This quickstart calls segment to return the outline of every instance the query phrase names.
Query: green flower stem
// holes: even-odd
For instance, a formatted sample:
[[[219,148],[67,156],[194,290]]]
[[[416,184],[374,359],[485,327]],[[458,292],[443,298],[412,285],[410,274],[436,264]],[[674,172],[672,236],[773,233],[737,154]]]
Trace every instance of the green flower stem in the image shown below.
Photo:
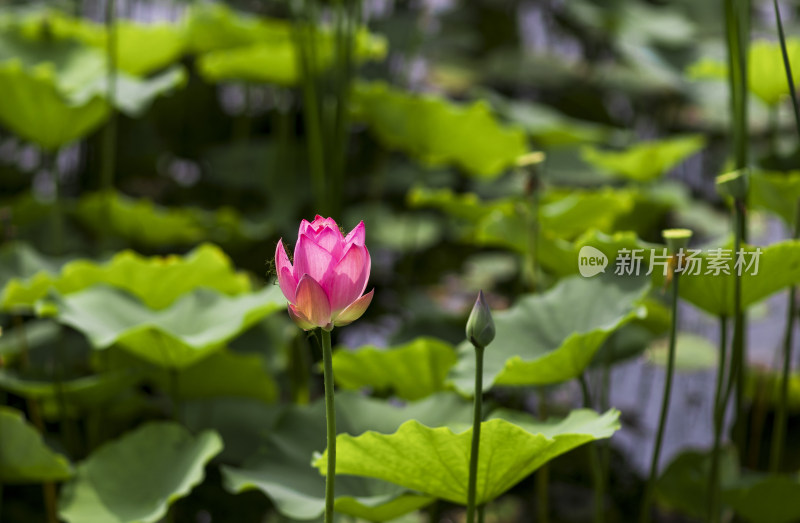
[[[594,486],[594,519],[595,523],[603,523],[605,514],[605,489],[604,478],[597,441],[589,443],[590,460]],[[581,387],[584,408],[592,409],[591,397],[587,381],[585,375],[581,374],[578,379]]]
[[[309,163],[311,174],[311,180],[317,209],[325,215],[329,215],[327,209],[329,205],[327,192],[326,171],[326,157],[324,143],[322,119],[320,105],[320,96],[317,88],[315,70],[317,72],[315,44],[317,38],[312,6],[308,0],[304,2],[292,2],[291,6],[302,4],[301,12],[295,12],[295,21],[293,33],[294,40],[299,52],[304,107],[303,112],[306,129]]]
[[[664,391],[657,432],[654,451],[652,457],[649,477],[640,516],[640,523],[648,523],[651,518],[650,508],[652,503],[658,471],[658,465],[668,413],[675,363],[677,324],[677,315],[680,273],[676,272],[673,274],[671,312],[671,320],[667,369],[666,370]]]
[[[321,328],[323,361],[324,367],[324,382],[327,432],[327,467],[324,523],[333,523],[335,492],[336,437],[336,425],[332,360],[331,339],[330,331]]]
[[[475,385],[473,417],[473,431],[472,435],[468,487],[467,523],[475,523],[477,472],[479,455],[480,433],[482,418],[482,383],[483,371],[484,347],[475,345],[476,364]]]
[[[750,0],[723,0],[729,71],[728,79],[731,103],[732,129],[736,170],[746,168],[748,163],[748,83],[747,61],[750,33]],[[744,453],[746,426],[744,422],[744,394],[746,351],[744,338],[746,317],[741,309],[741,280],[737,275],[735,286],[735,305],[734,328],[732,344],[732,361],[731,366],[736,368],[736,373],[731,373],[730,378],[736,389],[736,409],[738,422],[734,438],[741,457]],[[746,202],[738,199],[735,207],[736,223],[735,234],[736,242],[735,251],[746,239],[747,224],[744,214]]]
[[[792,355],[794,326],[797,315],[797,286],[792,286],[789,292],[789,302],[787,308],[787,322],[784,337],[782,370],[779,402],[774,424],[769,468],[771,473],[777,473],[781,464],[787,425],[787,410],[788,394]],[[796,204],[796,213],[793,236],[797,240],[800,236],[800,200]]]
[[[549,466],[545,463],[537,471],[535,480],[536,486],[538,523],[549,523]],[[548,408],[548,398],[545,390],[541,386],[538,390],[539,400],[539,419],[544,422],[549,415]]]
[[[107,91],[106,96],[110,109],[110,116],[107,124],[103,132],[102,144],[101,189],[109,192],[113,187],[113,179],[116,160],[117,132],[117,123],[115,107],[116,93],[116,79],[118,38],[117,33],[117,0],[108,0],[106,8],[105,19],[107,32],[106,52],[107,66]]]
[[[746,434],[744,390],[746,379],[746,371],[745,326],[745,317],[742,305],[741,295],[742,291],[741,280],[741,275],[738,270],[734,277],[734,323],[732,343],[732,366],[737,370],[731,373],[729,378],[735,385],[735,401],[738,423],[734,438],[741,457],[745,455]],[[738,252],[745,239],[744,231],[746,227],[744,223],[745,205],[744,200],[737,200],[734,204],[735,232],[734,245],[734,253]]]
[[[770,459],[770,473],[778,472],[782,456],[786,432],[788,389],[792,352],[794,322],[797,315],[797,285],[790,288],[786,330],[784,336],[782,377],[779,402],[773,429],[772,452]],[[777,0],[773,0],[773,4],[789,91],[798,134],[800,137],[800,111],[791,67],[786,46],[786,41],[780,12]],[[795,220],[793,234],[794,239],[800,238],[800,199],[795,205]]]
[[[480,506],[477,509],[477,522],[480,523],[484,523],[485,519],[485,504]]]
[[[720,517],[719,502],[719,472],[720,452],[722,428],[727,402],[723,402],[723,384],[725,380],[725,368],[727,356],[727,316],[720,316],[720,335],[719,358],[713,409],[713,446],[711,458],[711,466],[708,489],[708,521],[712,523],[718,522]]]

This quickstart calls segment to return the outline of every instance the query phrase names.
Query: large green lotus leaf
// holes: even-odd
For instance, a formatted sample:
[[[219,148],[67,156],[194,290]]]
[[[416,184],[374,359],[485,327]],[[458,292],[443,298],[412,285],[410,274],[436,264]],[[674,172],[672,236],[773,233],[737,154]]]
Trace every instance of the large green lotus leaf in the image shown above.
[[[755,478],[742,478],[739,485],[724,489],[722,497],[724,503],[732,507],[736,513],[746,521],[753,523],[790,523],[797,522],[800,518],[800,504],[794,502],[800,495],[800,476],[780,476],[774,475]]]
[[[768,106],[774,106],[781,102],[789,93],[783,57],[780,43],[776,41],[758,40],[750,42],[748,60],[748,89]],[[719,79],[724,80],[727,76],[727,64],[705,57],[689,67],[687,73],[690,78],[697,79]],[[800,70],[800,39],[794,38],[787,38],[786,43],[790,64],[793,71]]]
[[[141,76],[163,68],[178,61],[183,54],[186,46],[186,33],[185,26],[166,23],[142,24],[127,20],[119,20],[116,25],[117,51],[117,64],[120,69],[132,75]],[[106,48],[105,38],[96,44]]]
[[[230,297],[205,289],[198,289],[182,297],[168,308],[156,311],[149,308],[135,297],[118,289],[101,284],[79,292],[64,296],[54,295],[56,312],[51,310],[53,304],[43,303],[41,309],[44,314],[54,314],[55,319],[84,333],[96,349],[105,349],[115,344],[156,365],[172,368],[184,368],[209,355],[268,315],[285,307],[285,299],[277,286],[268,286],[257,292]]]
[[[718,352],[716,348],[706,337],[686,332],[679,332],[676,337],[675,360],[675,370],[686,372],[707,371],[716,368],[718,363]],[[645,354],[646,359],[649,363],[662,366],[666,366],[668,358],[669,344],[668,338],[659,338],[651,343]]]
[[[43,271],[54,273],[59,272],[64,265],[73,260],[75,256],[62,256],[56,257],[43,255],[29,244],[19,241],[11,241],[0,247],[0,281],[4,282],[14,279],[28,279]]]
[[[102,26],[86,27],[87,22],[75,22],[64,19],[64,15],[42,11],[43,16],[36,27],[57,28],[45,33],[21,36],[13,32],[0,36],[0,63],[21,63],[25,71],[32,75],[43,69],[52,73],[52,80],[62,98],[62,103],[73,110],[90,105],[95,100],[108,100],[108,77],[105,54],[102,50],[82,45],[75,38],[86,41],[90,45],[105,46],[105,30]],[[186,79],[184,67],[176,66],[150,79],[141,78],[122,72],[116,74],[115,107],[131,117],[137,117],[144,113],[154,99],[183,85]],[[120,28],[120,37],[136,31],[139,26],[124,23]],[[135,49],[129,49],[125,53],[144,57],[141,43],[136,43]],[[135,37],[141,39],[143,35]]]
[[[705,138],[700,135],[691,135],[639,143],[622,151],[609,151],[587,146],[582,149],[581,153],[584,160],[599,169],[627,179],[643,182],[655,180],[663,175],[690,156],[702,149],[705,145]]]
[[[71,404],[84,406],[100,404],[135,382],[134,372],[116,372],[93,375],[59,382],[30,379],[13,370],[0,368],[0,388],[30,399],[46,400],[63,399]]]
[[[538,262],[543,268],[557,276],[566,276],[578,274],[578,262],[580,250],[587,246],[592,247],[600,251],[608,258],[609,262],[606,272],[615,272],[617,268],[616,258],[621,250],[646,249],[657,246],[653,244],[648,244],[639,239],[634,232],[618,232],[610,235],[593,229],[589,229],[574,241],[570,241],[558,238],[546,231],[539,236]],[[642,265],[645,271],[647,267]]]
[[[419,338],[406,344],[386,349],[369,346],[362,347],[355,351],[340,349],[333,354],[334,377],[339,386],[346,389],[359,389],[363,387],[370,387],[378,391],[391,391],[400,398],[413,401],[426,397],[445,388],[445,379],[450,369],[457,361],[455,350],[450,344],[431,338]]]
[[[195,363],[176,372],[159,366],[153,366],[124,352],[113,351],[110,365],[114,368],[129,369],[134,368],[139,370],[143,379],[156,383],[162,390],[169,394],[177,394],[179,401],[223,397],[251,398],[266,403],[271,403],[277,398],[278,388],[272,376],[268,371],[265,359],[259,354],[240,354],[226,349],[222,349]]]
[[[191,51],[200,54],[215,50],[247,46],[261,42],[284,41],[292,38],[292,27],[290,23],[284,20],[258,17],[235,11],[223,3],[196,3],[191,6],[187,19],[188,27],[188,44]]]
[[[292,406],[278,419],[261,452],[250,460],[241,468],[223,468],[226,487],[235,493],[258,488],[271,498],[280,512],[289,517],[302,520],[315,519],[324,512],[325,480],[311,464],[312,456],[326,448],[324,404],[320,401],[311,406]],[[338,433],[357,435],[369,430],[392,432],[406,420],[419,419],[428,424],[451,424],[466,427],[470,418],[471,406],[454,394],[438,394],[421,401],[402,407],[351,393],[338,393],[336,399]],[[335,507],[338,512],[363,518],[370,521],[386,521],[428,504],[434,500],[429,496],[417,494],[381,481],[337,475]]]
[[[78,203],[74,216],[85,226],[99,233],[109,231],[134,243],[152,247],[194,244],[209,240],[224,243],[251,241],[261,239],[268,233],[269,225],[246,222],[234,208],[224,207],[213,212],[193,207],[171,208],[161,207],[146,199],[134,199],[119,193],[103,193],[99,192],[83,196]]]
[[[60,481],[70,478],[73,473],[71,465],[65,457],[52,451],[43,441],[41,436],[36,429],[25,421],[21,412],[5,406],[0,406],[0,435],[2,435],[2,444],[0,444],[0,486],[4,483],[35,483],[49,481]]]
[[[276,38],[267,42],[261,42],[250,45],[207,52],[199,57],[197,63],[199,73],[209,82],[240,81],[262,83],[272,83],[285,86],[296,86],[301,80],[302,74],[296,39],[289,35],[283,39]],[[386,54],[386,44],[385,39],[360,30],[355,36],[355,61],[382,60]],[[323,72],[333,65],[335,57],[335,41],[329,32],[320,31],[315,41],[315,72]]]
[[[75,479],[64,487],[59,502],[59,517],[70,523],[139,523],[149,523],[161,520],[173,502],[185,496],[204,479],[204,466],[224,448],[218,433],[209,430],[194,436],[176,423],[149,423],[94,451],[86,461],[79,465]]]
[[[800,172],[795,171],[787,173],[771,172],[755,172],[750,174],[750,189],[747,202],[753,207],[767,211],[779,217],[789,226],[793,226],[796,219],[796,208],[800,199]]]
[[[141,24],[128,19],[120,19],[115,24],[117,42],[116,63],[118,68],[132,75],[143,76],[176,62],[183,54],[186,44],[185,25],[177,25],[166,23]],[[97,48],[106,53],[108,32],[105,26],[86,19],[73,17],[57,10],[44,8],[31,10],[18,16],[12,24],[19,33],[30,39],[45,44],[49,41],[54,41],[61,45],[72,45],[72,41],[79,41],[89,46]]]
[[[46,64],[25,70],[19,60],[10,60],[0,64],[0,98],[3,102],[0,106],[0,122],[22,138],[32,141],[48,150],[54,150],[86,136],[103,124],[110,114],[108,105],[102,97],[96,96],[86,99],[81,103],[73,103],[60,92],[52,65]]]
[[[138,297],[150,308],[159,309],[167,307],[184,294],[198,288],[209,288],[225,294],[232,295],[250,291],[251,285],[248,276],[236,271],[231,261],[222,250],[212,244],[202,244],[183,257],[178,255],[146,257],[129,250],[118,253],[108,262],[99,264],[89,260],[77,260],[62,266],[58,272],[53,265],[25,279],[11,279],[4,287],[0,301],[0,308],[7,310],[29,309],[52,288],[62,295],[73,293],[99,283],[123,289]]]
[[[463,239],[483,245],[501,246],[524,252],[528,251],[531,239],[526,229],[530,213],[530,204],[520,197],[507,197],[483,202],[475,193],[456,194],[451,189],[431,189],[416,187],[410,191],[407,199],[411,206],[437,208],[469,225],[462,230]],[[596,229],[611,232],[618,220],[634,211],[637,196],[633,190],[604,188],[599,190],[567,190],[557,189],[546,192],[542,198],[539,211],[540,229],[543,233],[558,238],[571,239],[589,230]]]
[[[52,79],[60,94],[68,99],[73,92],[78,91],[106,73],[104,53],[73,40],[62,40],[12,29],[0,33],[0,63],[18,62],[27,72],[45,66],[52,72]]]
[[[285,86],[294,86],[301,80],[301,73],[295,45],[289,39],[241,47],[211,51],[200,56],[197,60],[197,69],[201,76],[207,81],[215,83],[230,81],[240,81],[258,83],[270,83]]]
[[[741,280],[742,289],[741,300],[742,307],[746,308],[791,285],[800,282],[800,241],[791,240],[776,243],[766,247],[759,247],[762,253],[756,257],[749,254],[744,257]],[[712,315],[732,317],[735,313],[733,300],[736,270],[735,265],[737,257],[730,243],[721,248],[726,249],[730,259],[720,264],[727,269],[729,275],[722,273],[715,275],[713,270],[709,271],[710,264],[709,259],[723,260],[712,249],[704,248],[700,254],[700,274],[685,274],[681,275],[680,297]],[[665,277],[662,268],[658,267],[653,272],[654,286],[663,286]],[[748,264],[754,259],[758,259],[758,270],[755,275],[755,266],[748,269]],[[756,252],[756,247],[748,246],[743,248],[746,254]],[[661,250],[656,251],[661,255]]]
[[[523,127],[536,143],[544,147],[561,147],[579,144],[604,142],[612,133],[612,129],[599,124],[573,118],[561,113],[547,105],[509,99],[494,93],[486,93],[486,96],[501,115],[510,121]]]
[[[141,117],[149,108],[155,99],[163,95],[167,95],[184,86],[187,79],[187,74],[184,67],[177,65],[150,78],[144,79],[135,77],[120,73],[116,77],[114,103],[115,108],[133,118]],[[109,90],[107,74],[98,77],[92,82],[73,92],[70,99],[81,104],[90,99],[98,97],[107,98]]]
[[[558,383],[572,379],[581,374],[605,340],[611,333],[634,318],[644,316],[645,309],[638,304],[649,287],[645,278],[618,277],[611,274],[587,279],[575,277],[565,279],[545,294],[522,296],[510,309],[494,313],[496,337],[487,349],[484,365],[483,386],[486,391],[494,385],[544,385]],[[449,377],[457,389],[465,394],[474,394],[475,357],[473,348],[467,341],[460,346],[458,363],[452,370]]]
[[[469,460],[473,428],[458,433],[447,427],[431,428],[416,420],[411,420],[402,424],[395,433],[389,435],[371,431],[359,436],[344,434],[337,436],[337,474],[363,476],[387,481],[459,504],[466,504]],[[587,442],[610,437],[619,427],[619,411],[612,410],[602,415],[586,410],[577,410],[560,422],[550,421],[538,424],[532,420],[520,426],[503,419],[493,419],[482,423],[478,467],[476,503],[480,505],[495,499],[553,458]],[[314,463],[323,474],[326,470],[327,452]]]
[[[455,164],[469,174],[484,178],[494,178],[513,165],[519,157],[529,152],[524,131],[520,127],[503,125],[492,115],[487,102],[478,101],[468,105],[456,105],[440,97],[407,93],[379,82],[354,84],[352,97],[354,118],[368,125],[380,141],[390,148],[404,151],[430,166]]]

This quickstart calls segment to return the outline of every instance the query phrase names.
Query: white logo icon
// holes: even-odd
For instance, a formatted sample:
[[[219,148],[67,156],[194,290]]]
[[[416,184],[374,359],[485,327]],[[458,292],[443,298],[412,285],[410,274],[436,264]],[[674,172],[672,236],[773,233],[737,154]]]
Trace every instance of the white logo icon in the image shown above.
[[[608,264],[608,258],[602,251],[590,246],[585,246],[580,249],[579,254],[578,266],[579,272],[582,276],[587,278],[592,277],[604,271]]]

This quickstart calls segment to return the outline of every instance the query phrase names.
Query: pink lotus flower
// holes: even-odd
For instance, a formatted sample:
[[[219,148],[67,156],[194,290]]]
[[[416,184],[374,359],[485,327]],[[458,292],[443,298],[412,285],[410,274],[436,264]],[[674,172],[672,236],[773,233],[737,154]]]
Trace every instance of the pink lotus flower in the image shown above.
[[[371,259],[365,244],[365,227],[362,221],[344,238],[335,220],[317,215],[312,223],[302,219],[294,252],[294,266],[289,260],[281,239],[276,247],[275,262],[280,288],[289,302],[289,313],[294,322],[304,330],[310,330],[319,327],[329,331],[335,326],[347,325],[360,317],[370,304],[374,290],[364,294],[371,267]]]

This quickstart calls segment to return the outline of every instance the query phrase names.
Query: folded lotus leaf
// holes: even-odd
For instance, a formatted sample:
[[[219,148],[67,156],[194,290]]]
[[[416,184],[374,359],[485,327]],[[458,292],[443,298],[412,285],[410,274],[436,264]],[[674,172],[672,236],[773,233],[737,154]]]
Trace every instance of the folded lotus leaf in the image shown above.
[[[212,244],[202,244],[183,257],[178,255],[146,257],[129,250],[120,252],[104,263],[81,259],[70,262],[59,267],[54,263],[46,263],[44,258],[27,248],[22,254],[28,256],[36,256],[43,269],[24,279],[10,279],[0,294],[0,307],[4,310],[29,310],[52,289],[63,295],[79,291],[99,283],[123,289],[136,296],[152,309],[164,309],[182,295],[197,288],[206,288],[230,295],[242,293],[252,289],[247,275],[236,271],[230,259],[222,250]]]
[[[53,316],[59,322],[72,327],[86,335],[95,349],[105,349],[115,344],[156,365],[173,368],[185,368],[220,349],[228,342],[268,315],[285,308],[286,302],[278,286],[268,286],[257,292],[230,297],[205,289],[198,289],[183,296],[169,307],[161,310],[152,310],[134,296],[121,290],[103,285],[96,285],[85,290],[65,296],[54,294],[53,303],[42,301],[37,305],[40,313]]]
[[[404,422],[392,435],[370,431],[358,436],[342,434],[337,437],[336,474],[361,476],[380,479],[462,505],[466,505],[472,428],[457,433],[447,427],[431,428],[416,420]],[[588,410],[577,410],[561,421],[536,422],[532,418],[520,425],[500,418],[482,422],[477,477],[476,504],[480,505],[493,500],[511,488],[550,460],[580,445],[598,439],[609,438],[620,426],[618,422],[619,411],[611,410],[602,415]],[[313,463],[324,475],[327,464],[327,452]]]

